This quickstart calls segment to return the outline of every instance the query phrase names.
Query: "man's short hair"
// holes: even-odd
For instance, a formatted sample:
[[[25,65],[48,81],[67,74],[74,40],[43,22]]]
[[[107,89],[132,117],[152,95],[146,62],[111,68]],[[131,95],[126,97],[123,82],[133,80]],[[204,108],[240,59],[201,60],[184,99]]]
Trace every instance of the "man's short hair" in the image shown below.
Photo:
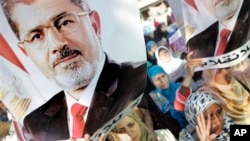
[[[27,5],[28,5],[35,1],[36,0],[1,0],[1,2],[2,8],[4,12],[10,26],[13,31],[19,40],[20,40],[18,26],[12,18],[11,11],[12,13],[12,8],[15,7],[13,6],[19,3],[23,3]],[[87,1],[88,0],[70,0],[72,3],[79,7],[84,11],[89,12],[91,11],[91,9]]]

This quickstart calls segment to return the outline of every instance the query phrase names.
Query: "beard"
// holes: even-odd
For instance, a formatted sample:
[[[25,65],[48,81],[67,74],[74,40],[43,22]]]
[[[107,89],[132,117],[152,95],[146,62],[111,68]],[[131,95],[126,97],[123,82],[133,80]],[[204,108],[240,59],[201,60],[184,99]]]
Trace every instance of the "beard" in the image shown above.
[[[220,21],[222,21],[230,18],[234,15],[237,10],[239,6],[239,1],[237,0],[231,0],[226,1],[224,3],[220,3],[220,4],[216,6],[215,15],[216,18]]]
[[[93,63],[85,62],[79,65],[79,63],[77,62],[72,63],[68,65],[62,70],[57,75],[55,80],[58,85],[64,90],[70,91],[79,89],[87,86],[91,81],[95,75],[98,65],[98,61],[94,61]]]

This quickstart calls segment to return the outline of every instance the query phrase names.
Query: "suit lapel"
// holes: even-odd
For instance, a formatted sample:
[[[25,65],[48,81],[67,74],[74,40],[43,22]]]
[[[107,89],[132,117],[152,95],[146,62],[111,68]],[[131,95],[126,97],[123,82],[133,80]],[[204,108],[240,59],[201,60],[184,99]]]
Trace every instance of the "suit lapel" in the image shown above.
[[[114,101],[114,97],[112,95],[115,91],[117,89],[119,72],[120,72],[120,65],[119,65],[112,61],[107,59],[107,57],[101,74],[97,84],[93,98],[89,111],[87,119],[85,126],[85,133],[88,133],[92,135],[97,129],[102,127],[105,122],[106,124],[106,118],[111,107]]]
[[[103,125],[105,118],[108,113],[108,111],[113,102],[113,98],[112,97],[108,97],[104,94],[99,92],[95,92],[95,96],[93,100],[92,105],[90,107],[88,115],[87,120],[85,127],[85,133],[93,134],[95,131]]]
[[[249,32],[249,0],[244,0],[244,1],[241,8],[237,21],[235,24],[235,25],[234,29],[230,38],[230,40],[226,49],[226,52],[229,52],[234,50],[241,46],[249,39],[249,35],[245,34]]]

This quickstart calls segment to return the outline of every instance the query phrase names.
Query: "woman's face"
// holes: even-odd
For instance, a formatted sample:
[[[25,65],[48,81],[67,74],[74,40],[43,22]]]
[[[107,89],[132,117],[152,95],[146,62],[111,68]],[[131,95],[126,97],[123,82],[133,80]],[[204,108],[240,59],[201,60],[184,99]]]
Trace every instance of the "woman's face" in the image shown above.
[[[165,62],[169,62],[171,59],[171,57],[168,51],[164,49],[161,49],[159,52],[159,57],[161,60]]]
[[[156,74],[154,78],[152,79],[155,86],[160,89],[167,89],[169,86],[169,81],[168,76],[164,73],[158,73],[160,74]]]
[[[222,107],[217,104],[213,103],[215,104],[210,105],[205,111],[204,114],[204,118],[207,123],[208,117],[209,116],[210,116],[211,126],[210,130],[210,134],[214,134],[218,135],[221,134],[221,133],[223,129],[223,124],[224,112],[222,108]]]
[[[157,49],[157,45],[155,44],[151,46],[150,49],[151,52],[155,53],[156,49]]]
[[[162,24],[161,26],[161,30],[162,32],[166,32],[167,31],[166,24]]]
[[[232,76],[231,71],[233,69],[229,68],[224,68],[220,69],[217,69],[215,76],[215,82],[222,85],[226,85],[230,83],[231,81]]]
[[[129,135],[132,141],[140,141],[141,139],[142,134],[141,131],[139,124],[132,118],[128,116],[125,117],[117,124],[115,128],[115,132],[118,133],[124,134],[124,133]]]

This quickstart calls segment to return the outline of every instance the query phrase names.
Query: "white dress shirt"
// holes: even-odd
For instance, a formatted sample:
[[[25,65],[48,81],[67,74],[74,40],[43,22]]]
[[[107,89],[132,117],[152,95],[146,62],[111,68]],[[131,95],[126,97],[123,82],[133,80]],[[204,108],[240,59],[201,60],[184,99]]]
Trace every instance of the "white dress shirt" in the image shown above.
[[[219,30],[217,38],[216,48],[214,56],[215,55],[216,55],[217,52],[219,47],[220,39],[220,34],[223,29],[227,29],[231,31],[233,31],[235,25],[237,21],[239,13],[241,9],[243,2],[244,1],[239,1],[241,2],[239,7],[238,8],[236,12],[233,16],[227,23],[223,23],[222,21],[219,21]],[[230,39],[231,33],[233,32],[231,32],[227,39]]]
[[[89,107],[88,108],[85,113],[84,118],[85,122],[86,122],[89,109],[93,96],[97,82],[104,66],[105,59],[105,55],[102,55],[102,57],[100,61],[100,65],[99,65],[96,73],[94,77],[91,81],[90,83],[84,91],[82,95],[80,96],[79,100],[77,100],[71,96],[68,92],[64,91],[65,93],[66,100],[68,109],[68,125],[70,137],[72,137],[73,122],[73,118],[71,114],[71,107],[74,103],[78,103],[87,107]]]

